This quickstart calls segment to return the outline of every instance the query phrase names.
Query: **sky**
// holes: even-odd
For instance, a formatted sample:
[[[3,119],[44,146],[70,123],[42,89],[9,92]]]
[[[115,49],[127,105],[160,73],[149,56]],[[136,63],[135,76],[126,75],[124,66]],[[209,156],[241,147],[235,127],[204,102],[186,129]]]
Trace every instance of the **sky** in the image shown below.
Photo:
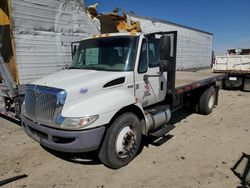
[[[98,2],[98,12],[111,12],[116,6],[127,11],[127,12],[132,11],[138,15],[156,18],[191,27],[212,33],[213,33],[214,37],[213,47],[217,55],[221,55],[225,54],[227,49],[232,48],[250,48],[250,0],[178,0],[132,0],[85,0],[85,5],[87,6]]]

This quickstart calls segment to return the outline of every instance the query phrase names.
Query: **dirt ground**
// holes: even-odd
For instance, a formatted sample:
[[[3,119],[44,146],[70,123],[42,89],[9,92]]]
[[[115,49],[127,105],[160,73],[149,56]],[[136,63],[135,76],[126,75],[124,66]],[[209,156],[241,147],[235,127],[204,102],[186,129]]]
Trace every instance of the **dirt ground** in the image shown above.
[[[183,119],[175,123],[176,128],[171,131],[169,135],[160,140],[150,141],[149,145],[144,147],[141,153],[127,166],[118,170],[112,170],[107,168],[96,159],[94,154],[84,155],[72,155],[59,153],[46,150],[27,136],[24,132],[21,127],[5,119],[0,118],[0,181],[22,174],[26,174],[29,176],[5,185],[2,187],[18,187],[22,188],[29,187],[51,187],[56,188],[60,187],[99,188],[111,187],[132,188],[181,187],[200,187],[229,188],[243,187],[244,181],[250,181],[250,173],[247,175],[250,169],[250,148],[250,93],[238,91],[227,91],[221,90],[220,95],[219,104],[210,115],[206,116],[195,114],[189,114],[183,111],[176,114]],[[239,160],[239,165],[235,167],[235,171],[243,178],[238,178],[231,169],[237,162]],[[242,155],[243,152],[248,155]]]

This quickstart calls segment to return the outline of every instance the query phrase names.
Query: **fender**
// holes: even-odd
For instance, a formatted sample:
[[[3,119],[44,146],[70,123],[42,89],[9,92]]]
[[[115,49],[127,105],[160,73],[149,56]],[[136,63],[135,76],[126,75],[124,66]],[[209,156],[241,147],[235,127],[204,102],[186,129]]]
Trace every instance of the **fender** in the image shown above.
[[[120,115],[126,112],[132,112],[137,115],[137,116],[140,120],[142,132],[143,135],[147,135],[148,134],[148,130],[147,128],[148,126],[146,125],[148,121],[146,121],[146,116],[142,107],[140,103],[137,102],[137,103],[132,104],[125,107],[124,107],[117,112],[116,113],[112,119],[111,122],[114,120]]]
[[[62,112],[62,116],[67,117],[81,117],[95,115],[99,115],[99,116],[98,120],[89,126],[87,127],[94,127],[103,125],[108,124],[114,115],[121,109],[132,104],[136,103],[135,97],[134,97],[133,93],[127,90],[126,91],[124,87],[120,87],[115,89],[109,90],[103,90],[100,94],[100,92],[90,96],[82,98],[66,103],[63,108]]]

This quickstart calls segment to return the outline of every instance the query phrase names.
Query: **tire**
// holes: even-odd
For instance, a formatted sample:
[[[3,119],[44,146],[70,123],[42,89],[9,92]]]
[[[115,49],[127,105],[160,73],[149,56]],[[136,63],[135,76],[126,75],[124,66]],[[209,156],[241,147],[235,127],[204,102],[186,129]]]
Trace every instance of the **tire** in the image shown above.
[[[199,113],[202,114],[207,115],[211,113],[214,107],[215,103],[216,95],[215,96],[215,91],[214,87],[209,87],[211,88],[206,89],[202,95],[201,96],[199,102]]]
[[[189,96],[189,98],[187,98],[187,104],[188,110],[194,113],[198,113],[199,111],[199,107],[198,107],[200,95],[196,92],[197,93],[193,92],[192,95]]]
[[[139,118],[134,114],[129,112],[121,115],[116,118],[109,128],[108,128],[101,147],[98,153],[98,157],[103,163],[106,166],[113,169],[118,169],[126,165],[131,161],[132,161],[138,152],[140,146],[142,135]]]

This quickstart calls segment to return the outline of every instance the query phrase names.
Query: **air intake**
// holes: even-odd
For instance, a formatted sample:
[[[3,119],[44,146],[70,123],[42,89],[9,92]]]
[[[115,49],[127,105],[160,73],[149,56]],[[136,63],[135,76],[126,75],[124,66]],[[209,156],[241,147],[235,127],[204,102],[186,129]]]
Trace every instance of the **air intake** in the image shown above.
[[[105,88],[118,85],[123,84],[125,81],[125,77],[120,77],[122,78],[118,78],[111,81],[107,83],[102,87]]]

